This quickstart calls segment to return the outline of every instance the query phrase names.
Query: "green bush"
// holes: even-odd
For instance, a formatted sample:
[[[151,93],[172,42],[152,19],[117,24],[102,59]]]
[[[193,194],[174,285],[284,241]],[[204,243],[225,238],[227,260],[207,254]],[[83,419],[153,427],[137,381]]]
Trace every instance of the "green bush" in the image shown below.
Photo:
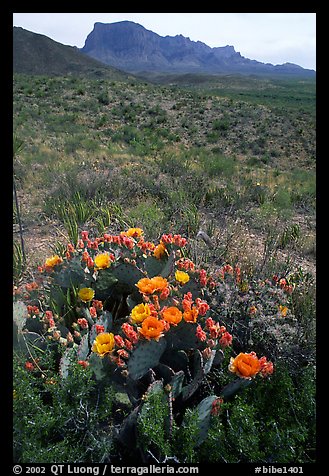
[[[16,355],[14,359],[14,376],[13,383],[14,391],[13,410],[14,414],[13,423],[14,459],[16,463],[42,463],[91,462],[102,462],[108,458],[112,448],[112,429],[111,422],[113,393],[110,388],[97,388],[91,372],[77,364],[72,367],[72,371],[67,379],[60,380],[56,370],[58,352],[49,348],[36,365],[32,362],[33,370],[26,369],[24,365],[24,357]],[[42,372],[45,378],[39,378]]]
[[[311,365],[298,371],[294,376],[290,374],[282,361],[268,382],[247,388],[242,394],[235,396],[234,400],[223,405],[223,419],[213,418],[207,439],[203,444],[193,462],[234,463],[240,462],[269,463],[305,463],[314,462],[315,456],[316,431],[315,422],[315,389],[314,369]]]

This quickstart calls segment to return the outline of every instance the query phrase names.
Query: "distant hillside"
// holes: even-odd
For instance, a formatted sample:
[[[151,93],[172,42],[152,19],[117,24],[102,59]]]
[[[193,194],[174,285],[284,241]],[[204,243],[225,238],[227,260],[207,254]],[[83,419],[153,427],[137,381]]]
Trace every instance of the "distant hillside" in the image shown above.
[[[107,66],[100,62],[81,53],[77,47],[67,46],[57,42],[43,35],[34,33],[19,27],[14,27],[13,32],[13,71],[17,73],[56,76],[73,75],[84,75],[93,77],[103,77],[117,79],[126,79],[128,75],[111,67]]]
[[[243,57],[240,53],[235,51],[234,47],[229,45],[212,48],[199,41],[195,42],[181,35],[163,37],[145,28],[141,25],[130,21],[122,21],[109,24],[95,22],[93,31],[87,36],[82,52],[104,63],[134,74],[144,72],[189,73],[234,74],[280,75],[299,76],[315,76],[315,71],[306,69],[294,64],[288,63],[276,66]]]

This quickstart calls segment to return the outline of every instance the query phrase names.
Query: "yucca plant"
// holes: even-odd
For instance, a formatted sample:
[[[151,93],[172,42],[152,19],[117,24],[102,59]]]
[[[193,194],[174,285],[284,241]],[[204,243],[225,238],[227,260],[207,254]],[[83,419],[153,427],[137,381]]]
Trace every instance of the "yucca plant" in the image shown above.
[[[15,210],[14,214],[19,226],[20,240],[20,247],[16,244],[14,244],[14,276],[20,280],[24,268],[26,263],[26,259],[24,246],[23,231],[19,206],[15,178],[15,174],[14,172],[13,181],[13,193],[15,205]],[[13,155],[14,165],[17,158],[17,154],[23,149],[24,143],[17,135],[14,135],[13,140]]]
[[[26,262],[23,253],[22,248],[20,243],[14,241],[13,246],[13,281],[15,285],[19,285],[20,282],[23,276],[24,272],[26,268]]]

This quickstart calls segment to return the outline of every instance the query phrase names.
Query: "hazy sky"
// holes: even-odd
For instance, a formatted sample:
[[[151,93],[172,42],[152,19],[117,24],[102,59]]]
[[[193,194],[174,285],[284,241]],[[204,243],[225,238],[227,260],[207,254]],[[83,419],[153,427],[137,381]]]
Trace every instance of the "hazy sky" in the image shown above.
[[[13,13],[13,26],[20,26],[33,32],[43,34],[60,43],[83,48],[86,37],[92,30],[95,22],[109,23],[126,20],[133,21],[162,36],[173,36],[180,34],[194,41],[201,41],[211,47],[231,45],[245,57],[267,63],[278,64],[289,62],[297,64],[305,68],[316,69],[316,13]]]

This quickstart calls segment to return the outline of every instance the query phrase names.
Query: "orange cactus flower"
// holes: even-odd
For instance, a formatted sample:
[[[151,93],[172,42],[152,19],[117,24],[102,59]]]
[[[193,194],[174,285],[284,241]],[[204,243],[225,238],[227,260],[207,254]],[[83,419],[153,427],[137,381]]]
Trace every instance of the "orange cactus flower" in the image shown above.
[[[182,313],[177,307],[173,306],[167,308],[165,308],[162,313],[163,319],[170,324],[175,325],[177,325],[182,319],[183,314]]]
[[[168,285],[168,280],[160,276],[156,276],[151,279],[152,283],[154,287],[154,291],[158,291],[160,292],[164,290]]]
[[[194,323],[198,320],[197,319],[199,313],[197,308],[193,306],[191,309],[184,310],[183,317],[186,322],[190,322]]]
[[[163,334],[163,332],[165,325],[163,321],[151,316],[145,319],[142,324],[142,328],[138,330],[143,336],[145,338],[149,340],[154,338],[157,342],[159,339]]]
[[[137,282],[136,286],[137,286],[140,291],[141,292],[145,294],[152,294],[157,291],[162,291],[167,287],[168,283],[168,281],[160,276],[157,276],[150,279],[151,278],[143,278]]]
[[[94,342],[92,347],[92,351],[96,353],[101,357],[103,357],[107,354],[113,351],[115,344],[114,335],[111,333],[101,333],[99,334],[98,334]]]
[[[141,293],[148,294],[152,294],[154,291],[154,287],[150,278],[143,278],[139,280],[136,285]]]
[[[110,267],[111,262],[111,258],[109,254],[107,253],[100,253],[102,254],[98,254],[94,259],[94,263],[96,268],[99,269],[105,269]]]
[[[142,322],[151,315],[151,310],[148,304],[140,303],[142,304],[137,305],[132,309],[131,314],[131,319],[133,323],[137,323],[137,324]]]
[[[235,358],[231,358],[229,366],[230,371],[236,374],[240,377],[249,379],[253,377],[261,370],[261,366],[258,358],[254,352],[249,353],[241,353]]]

